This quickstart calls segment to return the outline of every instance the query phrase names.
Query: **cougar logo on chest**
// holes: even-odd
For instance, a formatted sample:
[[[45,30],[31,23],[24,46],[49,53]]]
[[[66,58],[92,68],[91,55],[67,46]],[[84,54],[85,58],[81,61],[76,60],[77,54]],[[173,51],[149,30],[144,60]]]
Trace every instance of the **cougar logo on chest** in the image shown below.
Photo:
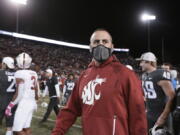
[[[89,105],[93,105],[95,100],[99,100],[101,96],[101,92],[97,93],[96,92],[96,86],[99,85],[100,85],[104,82],[106,82],[106,79],[105,78],[101,78],[98,76],[93,80],[89,81],[88,83],[83,89],[82,95],[83,103]]]

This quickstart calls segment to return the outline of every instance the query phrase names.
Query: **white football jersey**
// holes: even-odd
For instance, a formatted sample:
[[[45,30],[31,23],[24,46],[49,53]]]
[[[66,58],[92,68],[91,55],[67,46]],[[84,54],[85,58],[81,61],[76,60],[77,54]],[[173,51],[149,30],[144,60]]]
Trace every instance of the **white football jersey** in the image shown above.
[[[23,80],[24,80],[23,85],[24,89],[23,87],[23,95],[22,99],[28,99],[35,100],[35,88],[38,78],[37,73],[35,71],[29,70],[18,70],[15,74],[15,79],[18,78],[22,79]]]

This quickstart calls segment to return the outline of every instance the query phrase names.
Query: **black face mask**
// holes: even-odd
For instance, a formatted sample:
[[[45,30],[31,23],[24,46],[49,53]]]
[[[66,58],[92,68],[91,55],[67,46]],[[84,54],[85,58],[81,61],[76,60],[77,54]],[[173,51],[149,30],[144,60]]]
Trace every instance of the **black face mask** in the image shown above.
[[[105,47],[104,45],[97,45],[97,46],[92,48],[90,51],[93,58],[100,63],[102,63],[108,59],[112,54],[112,48]]]

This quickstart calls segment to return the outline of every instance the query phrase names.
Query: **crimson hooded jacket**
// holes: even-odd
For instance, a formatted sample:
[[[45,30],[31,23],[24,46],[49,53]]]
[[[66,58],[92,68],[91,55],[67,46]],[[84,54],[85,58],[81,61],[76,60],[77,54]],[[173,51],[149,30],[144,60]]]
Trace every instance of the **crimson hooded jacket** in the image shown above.
[[[143,97],[141,84],[134,72],[130,70],[120,63],[114,55],[105,62],[99,66],[95,66],[95,62],[91,62],[87,70],[84,71],[81,75],[75,86],[71,96],[67,104],[60,112],[57,118],[56,124],[51,134],[52,135],[64,135],[68,129],[72,126],[78,116],[82,116],[82,123],[83,135],[147,135],[147,124]]]

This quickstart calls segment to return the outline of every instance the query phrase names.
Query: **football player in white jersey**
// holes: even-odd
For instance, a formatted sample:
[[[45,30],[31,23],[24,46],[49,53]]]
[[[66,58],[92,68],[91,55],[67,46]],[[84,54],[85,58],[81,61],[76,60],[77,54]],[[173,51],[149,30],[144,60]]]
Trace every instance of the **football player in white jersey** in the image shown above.
[[[31,122],[33,113],[34,111],[37,107],[36,100],[38,100],[38,79],[37,74],[36,72],[29,69],[31,65],[32,58],[26,53],[20,53],[16,58],[17,64],[20,69],[15,74],[16,84],[17,88],[15,95],[13,99],[8,106],[5,113],[6,113],[7,117],[11,115],[11,109],[15,106],[13,105],[18,104],[17,111],[16,109],[15,116],[13,126],[13,130],[15,135],[29,135],[31,134],[30,127]]]

